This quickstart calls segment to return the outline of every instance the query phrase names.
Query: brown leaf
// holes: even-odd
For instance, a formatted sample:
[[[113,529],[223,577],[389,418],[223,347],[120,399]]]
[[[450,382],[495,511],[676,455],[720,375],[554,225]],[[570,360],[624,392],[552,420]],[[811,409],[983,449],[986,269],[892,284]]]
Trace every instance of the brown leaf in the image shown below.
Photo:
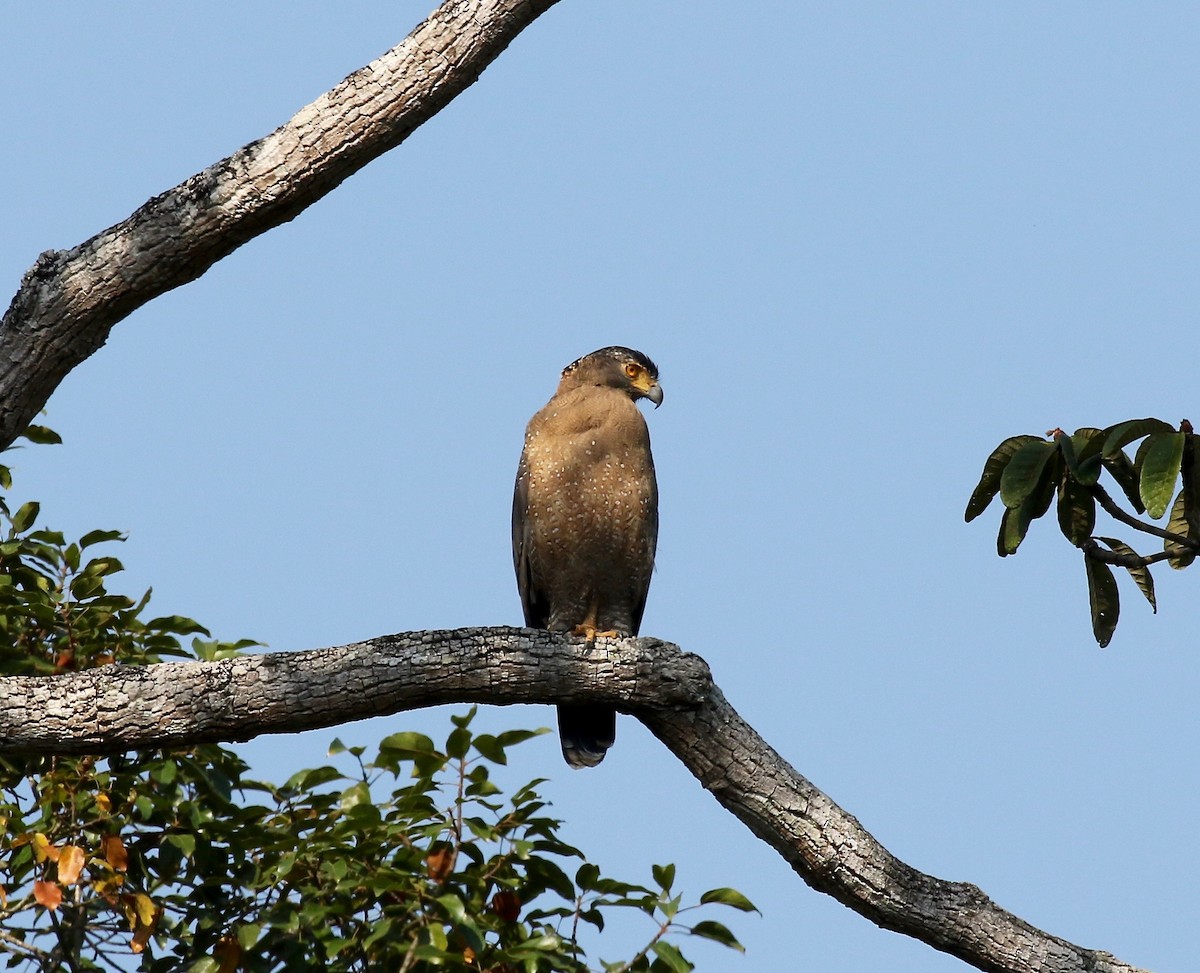
[[[62,899],[62,888],[56,883],[37,879],[34,883],[33,895],[36,901],[43,906],[53,911],[61,905]]]
[[[213,957],[219,961],[218,973],[236,973],[243,957],[243,950],[236,938],[226,935],[221,938],[213,949]]]
[[[114,870],[122,872],[126,871],[128,866],[128,855],[124,845],[118,835],[105,835],[101,841],[102,853],[105,860]]]
[[[515,922],[519,918],[521,902],[516,892],[509,890],[503,890],[496,893],[490,904],[491,910],[504,922]]]
[[[453,870],[457,856],[453,846],[446,842],[436,842],[425,858],[428,876],[434,881],[440,883],[444,882]]]
[[[65,885],[71,885],[78,881],[86,861],[86,857],[82,848],[74,845],[66,845],[59,849],[58,866],[58,880]]]

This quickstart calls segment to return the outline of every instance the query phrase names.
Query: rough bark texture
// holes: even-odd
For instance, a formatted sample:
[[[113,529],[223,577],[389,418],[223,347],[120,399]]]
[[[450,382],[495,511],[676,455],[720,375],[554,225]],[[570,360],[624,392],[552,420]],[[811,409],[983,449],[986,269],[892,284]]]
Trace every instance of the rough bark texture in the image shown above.
[[[912,936],[984,970],[1000,973],[1137,973],[1136,969],[1102,952],[1079,947],[1037,929],[997,906],[976,886],[933,878],[896,859],[849,814],[793,769],[730,707],[701,659],[657,639],[601,640],[596,644],[531,629],[477,628],[396,634],[337,648],[250,656],[218,662],[167,663],[141,668],[116,665],[69,675],[0,679],[0,755],[43,753],[108,753],[149,746],[242,740],[261,733],[293,732],[429,705],[452,702],[510,703],[581,701],[610,704],[638,716],[721,803],[780,854],[811,887],[831,895],[880,926]]]
[[[147,202],[130,217],[68,251],[45,251],[27,273],[0,324],[0,448],[7,447],[33,418],[68,372],[100,348],[116,323],[158,295],[195,279],[243,243],[294,217],[369,162],[401,142],[472,83],[524,28],[558,0],[448,0],[396,47],[341,82],[278,129]]]
[[[0,754],[115,753],[138,748],[246,740],[262,734],[299,732],[441,703],[472,702],[503,704],[581,700],[608,703],[624,709],[657,704],[698,705],[712,681],[705,662],[657,639],[601,640],[589,650],[583,639],[570,643],[545,631],[513,628],[467,629],[402,633],[344,646],[299,652],[250,655],[214,662],[174,662],[142,667],[115,665],[58,676],[0,678]]]

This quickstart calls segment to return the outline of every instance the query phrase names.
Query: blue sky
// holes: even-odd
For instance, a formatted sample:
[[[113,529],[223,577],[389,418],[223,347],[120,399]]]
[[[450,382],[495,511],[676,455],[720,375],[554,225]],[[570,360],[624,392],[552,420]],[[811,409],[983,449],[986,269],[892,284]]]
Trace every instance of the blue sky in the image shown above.
[[[395,631],[521,621],[508,547],[511,486],[524,425],[574,357],[613,342],[640,348],[660,364],[666,403],[649,417],[663,499],[659,560],[642,629],[705,656],[730,701],[790,761],[914,867],[977,884],[1003,906],[1051,932],[1155,970],[1185,969],[1197,915],[1195,708],[1200,682],[1194,635],[1195,572],[1159,571],[1159,616],[1121,579],[1124,614],[1112,646],[1100,651],[1091,638],[1081,557],[1046,522],[1012,560],[994,556],[995,510],[967,527],[961,513],[988,451],[1005,436],[1152,416],[1198,419],[1190,370],[1198,291],[1196,90],[1200,90],[1200,10],[1188,4],[741,3],[562,0],[434,121],[306,212],[118,324],[105,348],[65,379],[45,417],[67,442],[16,457],[17,493],[42,500],[45,520],[68,531],[121,527],[130,590],[153,584],[157,609],[197,617],[223,638],[256,637],[277,650],[319,647]],[[0,10],[1,276],[8,294],[41,250],[73,246],[177,182],[267,131],[402,37],[428,10],[414,3],[263,3]],[[691,949],[704,969],[961,970],[964,964],[876,927],[808,888],[706,793],[635,720],[624,718],[617,746],[597,772],[568,773],[549,737],[516,751],[511,782],[542,775],[571,840],[618,877],[648,879],[650,862],[675,861],[684,887],[738,886],[765,914],[733,922],[749,956]],[[320,763],[333,731],[255,741],[242,749],[263,775]],[[338,729],[347,742],[369,742],[399,728],[448,729],[445,712],[427,711]],[[548,724],[548,708],[486,711],[487,727]]]

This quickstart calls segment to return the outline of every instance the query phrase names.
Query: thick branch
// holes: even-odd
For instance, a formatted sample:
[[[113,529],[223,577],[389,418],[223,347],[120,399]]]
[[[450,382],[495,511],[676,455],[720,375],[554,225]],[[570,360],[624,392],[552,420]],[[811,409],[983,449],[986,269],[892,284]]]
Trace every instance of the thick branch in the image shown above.
[[[700,659],[658,639],[602,640],[590,649],[585,641],[527,629],[493,628],[407,633],[331,649],[249,656],[218,662],[169,663],[141,668],[114,666],[62,676],[0,679],[0,754],[109,752],[139,747],[244,739],[260,733],[290,732],[445,702],[517,703],[580,700],[609,703],[637,715],[719,801],[780,854],[811,887],[831,895],[880,926],[910,935],[984,970],[1009,973],[1138,973],[1108,954],[1082,948],[1038,930],[997,906],[976,886],[933,878],[894,858],[862,825],[788,765],[728,704]]]
[[[401,633],[339,647],[299,652],[247,655],[215,662],[174,662],[142,667],[115,665],[57,676],[0,678],[0,754],[111,754],[139,748],[245,740],[262,734],[299,732],[442,703],[477,702],[500,704],[535,703],[580,699],[609,703],[619,708],[696,705],[712,683],[707,664],[673,646],[648,638],[618,643],[603,639],[589,650],[585,639],[568,640],[540,630],[507,628],[466,629]]]
[[[524,28],[558,0],[448,0],[396,47],[353,74],[299,112],[284,125],[143,205],[129,218],[68,251],[46,251],[27,273],[0,324],[0,448],[7,447],[34,416],[68,372],[100,348],[116,323],[158,295],[195,279],[242,244],[294,217],[375,158],[397,145],[472,83]]]

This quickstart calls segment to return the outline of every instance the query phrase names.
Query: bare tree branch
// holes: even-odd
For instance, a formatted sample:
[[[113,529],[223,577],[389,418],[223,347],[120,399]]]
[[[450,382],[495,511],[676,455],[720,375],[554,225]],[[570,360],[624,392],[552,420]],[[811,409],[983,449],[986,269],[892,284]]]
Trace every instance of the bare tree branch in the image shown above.
[[[447,0],[399,45],[354,73],[279,128],[144,204],[133,215],[72,249],[44,252],[25,276],[0,324],[0,449],[8,446],[41,408],[68,372],[100,348],[115,324],[158,295],[196,279],[243,243],[293,218],[375,158],[394,147],[470,85],[524,28],[558,0]]]
[[[701,659],[653,638],[587,641],[528,629],[475,628],[400,634],[330,649],[248,656],[217,662],[180,662],[141,667],[110,666],[63,676],[0,678],[0,754],[110,752],[134,748],[245,739],[260,733],[292,732],[429,705],[453,702],[512,703],[586,701],[610,704],[637,715],[723,805],[780,854],[811,887],[828,894],[880,926],[909,935],[983,970],[1005,973],[1138,973],[1106,953],[1086,949],[1045,933],[997,906],[976,886],[933,878],[895,858],[854,818],[793,769],[730,707]]]

